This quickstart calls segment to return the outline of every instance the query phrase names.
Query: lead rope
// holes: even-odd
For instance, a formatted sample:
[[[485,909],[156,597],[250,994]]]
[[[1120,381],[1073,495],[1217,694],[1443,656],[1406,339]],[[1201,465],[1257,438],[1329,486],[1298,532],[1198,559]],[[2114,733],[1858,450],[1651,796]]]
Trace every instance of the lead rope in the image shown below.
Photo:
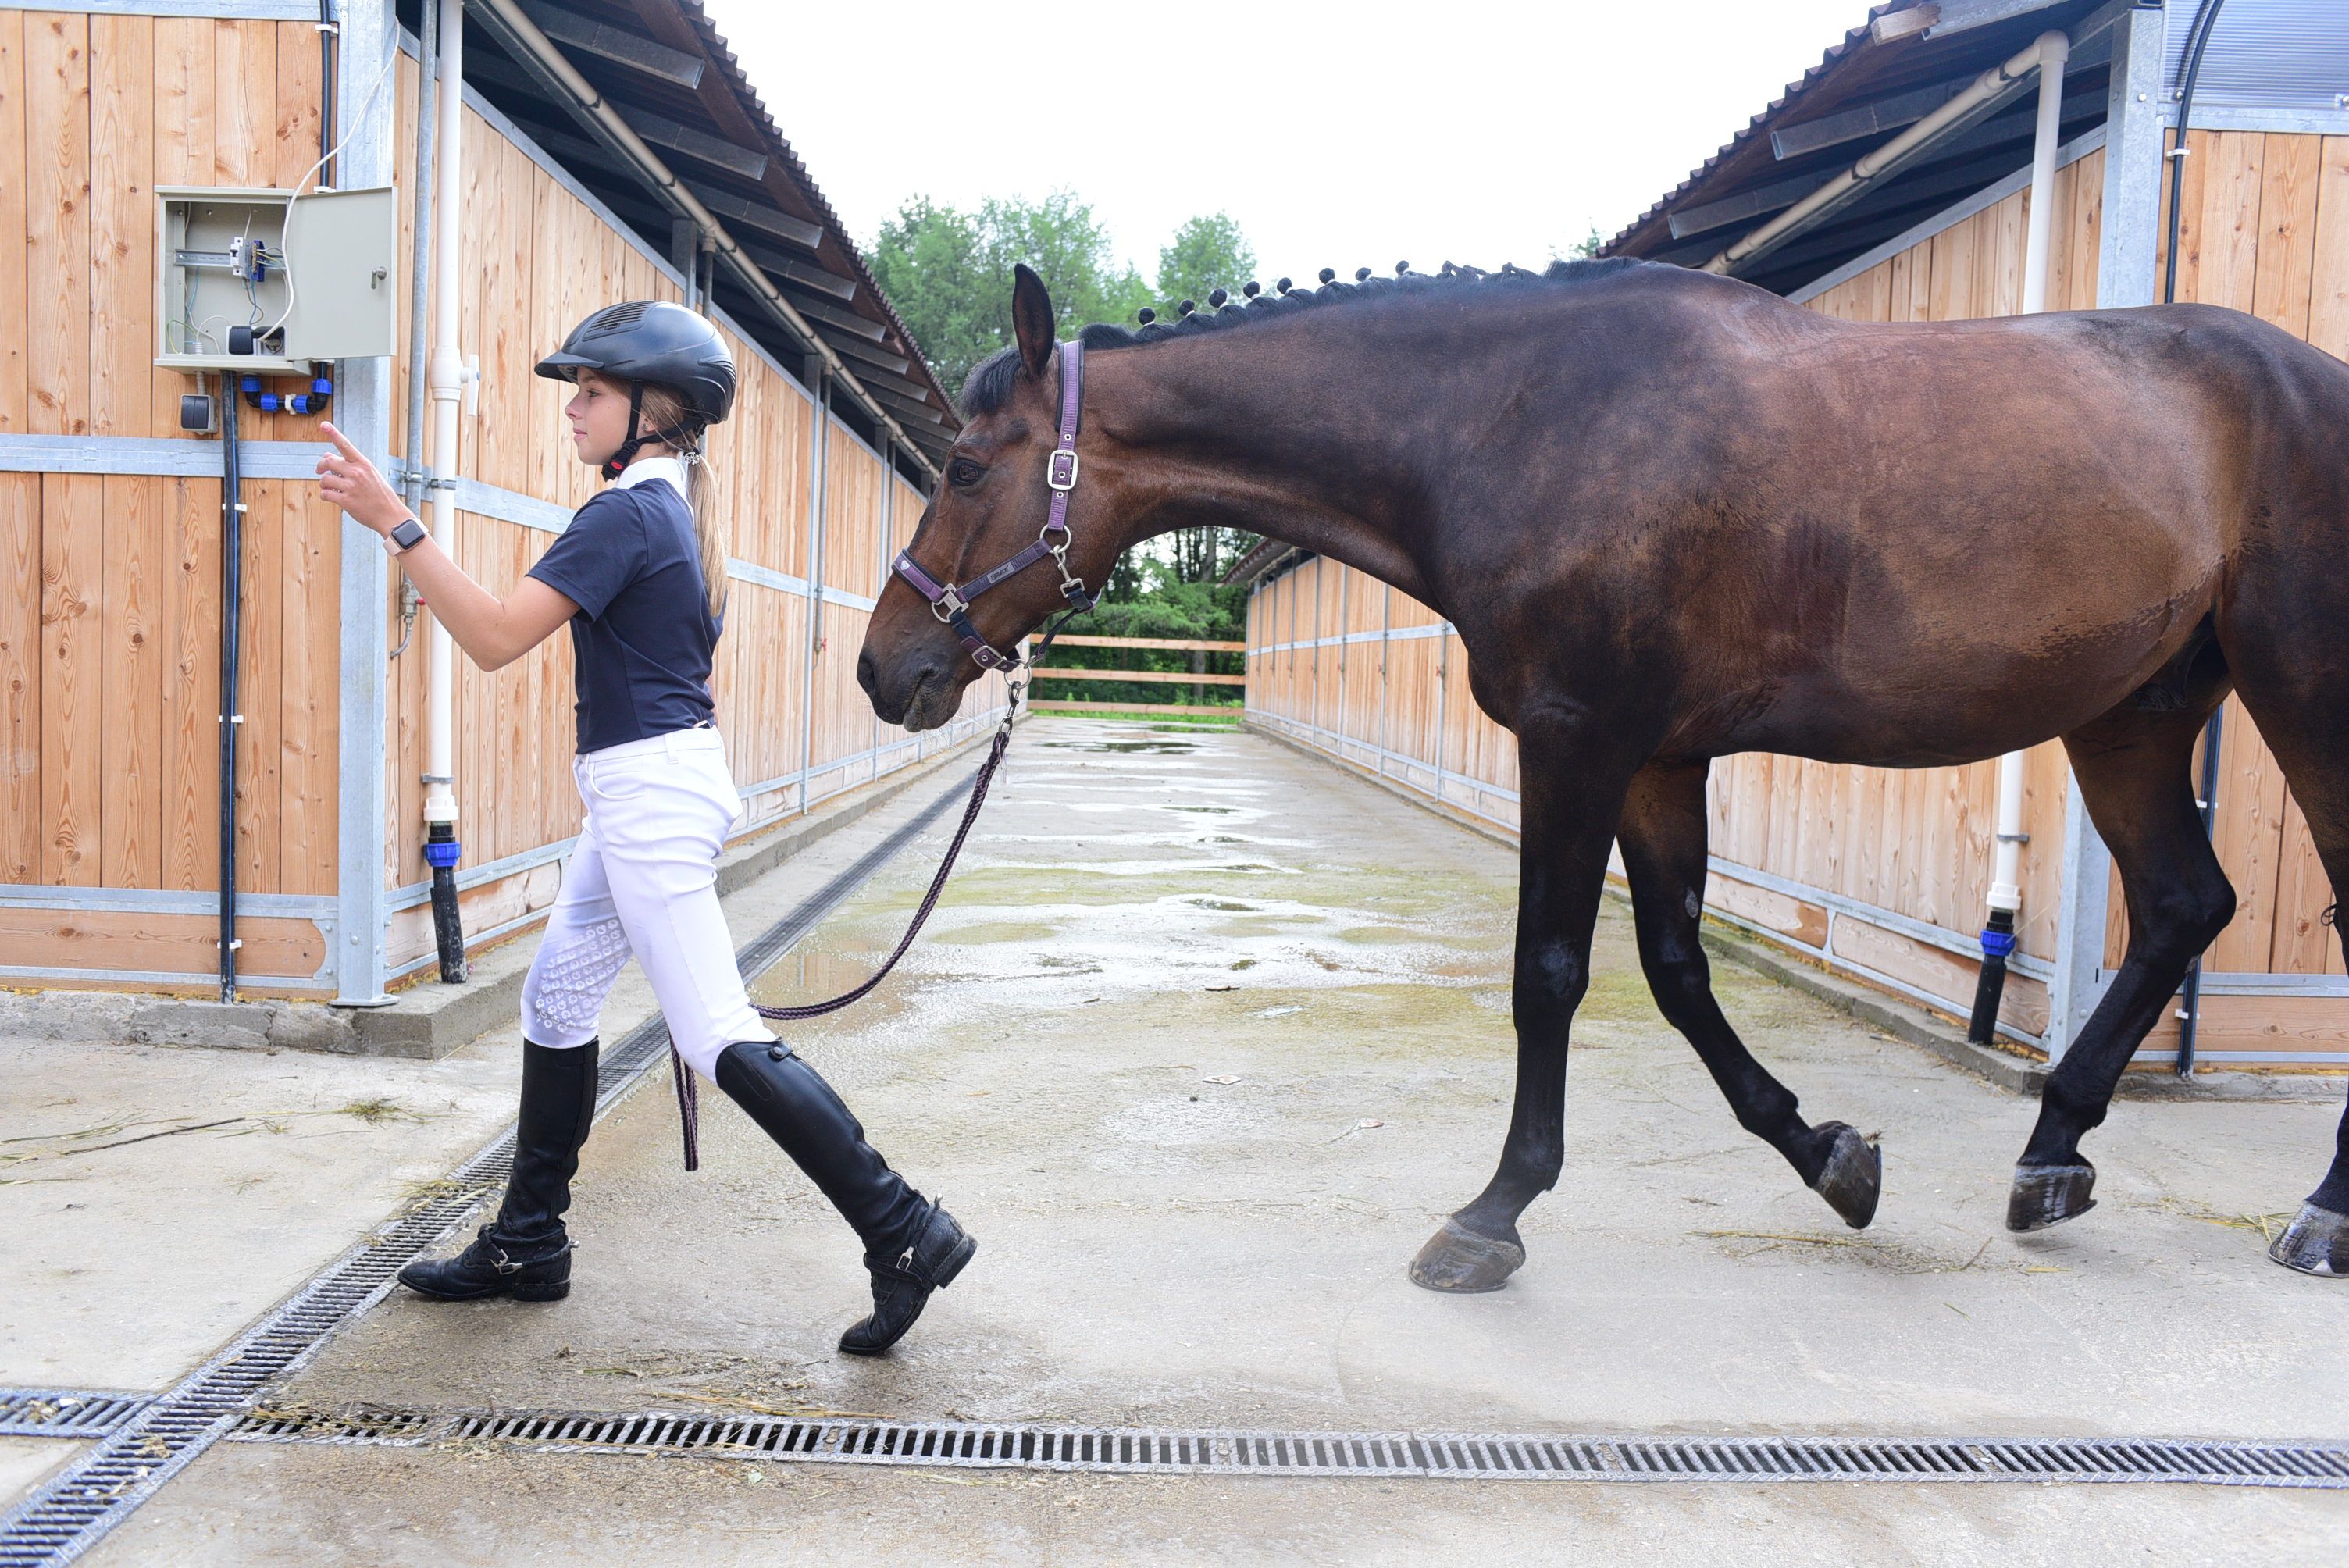
[[[752,1006],[761,1016],[777,1021],[800,1021],[835,1013],[864,997],[882,983],[908,951],[942,895],[946,884],[982,808],[992,779],[1006,753],[1027,683],[1061,630],[1072,620],[1091,608],[1068,610],[1048,629],[1036,649],[1009,679],[1007,714],[991,740],[988,757],[980,766],[957,829],[908,927],[894,951],[872,975],[851,990],[823,1002],[790,1006]],[[673,1070],[678,1089],[686,1171],[698,1170],[698,1088],[672,1044]]]

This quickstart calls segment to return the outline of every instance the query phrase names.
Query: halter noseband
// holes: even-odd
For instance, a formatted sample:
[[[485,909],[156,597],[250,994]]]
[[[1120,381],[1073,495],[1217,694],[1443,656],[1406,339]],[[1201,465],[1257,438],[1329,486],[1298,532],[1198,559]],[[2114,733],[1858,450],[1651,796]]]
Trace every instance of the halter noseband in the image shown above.
[[[1058,442],[1049,459],[1047,481],[1051,492],[1048,516],[1036,541],[990,571],[960,585],[941,584],[902,551],[892,567],[928,601],[936,617],[953,630],[976,663],[988,670],[1015,668],[1019,661],[997,650],[978,634],[968,613],[970,601],[1050,555],[1061,570],[1061,590],[1074,612],[1091,609],[1094,599],[1070,570],[1065,555],[1071,541],[1066,515],[1081,467],[1074,445],[1081,423],[1081,345],[1072,341],[1061,345],[1061,401]]]

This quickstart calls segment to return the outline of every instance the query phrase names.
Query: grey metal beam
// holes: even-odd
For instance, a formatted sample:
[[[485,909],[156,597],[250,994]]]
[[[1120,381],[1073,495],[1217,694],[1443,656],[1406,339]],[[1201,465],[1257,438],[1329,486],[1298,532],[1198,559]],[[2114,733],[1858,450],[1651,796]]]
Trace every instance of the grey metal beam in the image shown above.
[[[857,372],[858,377],[867,387],[889,390],[919,405],[926,403],[930,389],[916,380],[871,367],[860,367]]]
[[[1675,211],[1669,215],[1668,225],[1672,238],[1679,239],[1746,220],[1792,205],[1836,176],[1838,170],[1826,170],[1751,190],[1726,199]]]
[[[742,148],[716,135],[687,126],[637,107],[611,101],[611,107],[643,140],[684,154],[698,160],[754,181],[762,177],[770,161],[766,154]]]
[[[388,805],[385,781],[388,561],[374,532],[345,517],[341,521],[338,619],[336,906],[326,966],[334,977],[336,1004],[364,1007],[386,1004],[387,949],[384,840]],[[397,95],[373,92],[399,46],[393,0],[346,0],[337,43],[336,114],[347,138],[336,165],[339,182],[353,187],[389,184],[396,170]],[[388,463],[391,427],[390,366],[387,356],[340,361],[336,387],[335,421],[361,450]]]
[[[1924,36],[1931,40],[2052,8],[2063,0],[1938,0],[1939,19],[1925,30]]]
[[[688,182],[695,194],[711,211],[814,252],[820,245],[825,233],[823,228],[773,208],[729,192],[704,190]]]
[[[1774,156],[1782,160],[1914,123],[1954,96],[1973,78],[1970,77],[1912,91],[1772,131]]]
[[[745,241],[741,246],[743,253],[777,277],[787,278],[802,286],[838,301],[848,302],[855,297],[857,286],[854,281],[806,262]]]
[[[907,357],[871,345],[861,338],[819,327],[818,335],[844,356],[900,376],[906,374],[913,366]]]
[[[2116,20],[2106,115],[2106,141],[2096,304],[2101,309],[2147,304],[2156,300],[2156,258],[2164,158],[2161,93],[2164,67],[2165,14],[2159,9],[2129,8]]]
[[[523,8],[547,36],[605,59],[688,88],[698,88],[707,62],[700,57],[668,47],[641,35],[609,26],[541,0],[520,0]]]
[[[881,324],[836,307],[797,288],[786,287],[782,291],[795,310],[812,323],[820,322],[856,335],[876,343],[885,340],[886,330]]]
[[[887,390],[868,386],[867,390],[902,420],[913,421],[916,424],[943,425],[945,415],[934,407],[912,401]]]

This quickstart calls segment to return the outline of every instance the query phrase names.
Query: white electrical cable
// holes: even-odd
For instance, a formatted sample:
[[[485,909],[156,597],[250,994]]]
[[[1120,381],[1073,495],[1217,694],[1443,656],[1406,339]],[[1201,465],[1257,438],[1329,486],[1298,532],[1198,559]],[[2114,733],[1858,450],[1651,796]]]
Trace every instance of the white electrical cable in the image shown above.
[[[398,59],[398,50],[388,51],[385,63],[342,139],[319,158],[299,179],[285,206],[284,232],[290,232],[292,209],[304,192],[302,188],[347,145],[359,124],[364,122]],[[295,298],[294,271],[290,250],[281,242],[281,258],[287,297],[280,315],[255,333],[256,341],[281,327],[294,308]]]

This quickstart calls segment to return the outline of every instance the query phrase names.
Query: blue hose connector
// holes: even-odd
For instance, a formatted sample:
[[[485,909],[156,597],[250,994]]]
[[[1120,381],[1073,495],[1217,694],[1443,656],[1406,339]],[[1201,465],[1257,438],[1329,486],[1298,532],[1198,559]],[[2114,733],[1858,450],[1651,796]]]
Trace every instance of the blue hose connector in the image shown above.
[[[2017,936],[2012,929],[2002,931],[1993,927],[1987,927],[1981,932],[1981,943],[1985,956],[2003,959],[2012,955],[2017,945]]]
[[[437,869],[451,869],[458,865],[461,853],[461,844],[454,839],[429,841],[424,847],[425,859],[429,866]]]

